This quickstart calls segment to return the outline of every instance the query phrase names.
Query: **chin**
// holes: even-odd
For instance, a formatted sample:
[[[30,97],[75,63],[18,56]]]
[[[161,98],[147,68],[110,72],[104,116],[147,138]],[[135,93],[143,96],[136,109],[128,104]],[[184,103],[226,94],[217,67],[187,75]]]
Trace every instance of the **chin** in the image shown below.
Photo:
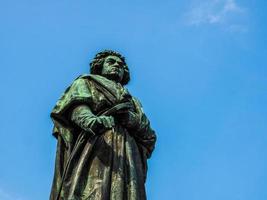
[[[108,79],[118,82],[122,82],[119,80],[121,80],[120,76],[116,73],[110,73],[107,77]]]

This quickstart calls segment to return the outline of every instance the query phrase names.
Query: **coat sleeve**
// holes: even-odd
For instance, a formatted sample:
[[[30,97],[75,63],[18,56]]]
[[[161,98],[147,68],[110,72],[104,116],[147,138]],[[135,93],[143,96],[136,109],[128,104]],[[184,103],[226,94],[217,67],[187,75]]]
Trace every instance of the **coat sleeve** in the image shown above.
[[[54,124],[53,133],[53,134],[57,139],[59,135],[62,137],[66,144],[71,143],[72,143],[73,139],[74,128],[73,123],[70,119],[71,111],[77,106],[82,104],[87,105],[91,108],[93,106],[93,102],[92,93],[89,81],[80,76],[76,79],[74,81],[63,93],[52,110],[51,114],[50,115]]]
[[[92,96],[90,88],[87,81],[85,79],[81,78],[78,77],[65,91],[57,102],[51,113],[51,118],[59,123],[64,126],[69,126],[69,119],[70,109],[74,109],[72,108],[76,105],[84,104],[89,105],[93,104],[92,103]]]
[[[77,125],[79,127],[85,131],[90,133],[93,135],[100,134],[106,130],[111,128],[114,127],[114,120],[112,116],[96,116],[94,115],[88,105],[77,105],[73,110],[71,116],[71,121]]]

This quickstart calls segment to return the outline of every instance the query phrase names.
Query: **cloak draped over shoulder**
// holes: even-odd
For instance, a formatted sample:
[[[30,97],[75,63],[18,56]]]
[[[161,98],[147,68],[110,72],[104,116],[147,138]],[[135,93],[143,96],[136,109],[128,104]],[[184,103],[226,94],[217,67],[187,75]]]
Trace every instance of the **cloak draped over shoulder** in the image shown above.
[[[135,98],[130,95],[126,88],[107,79],[98,75],[82,75],[75,80],[66,90],[56,104],[51,113],[51,117],[54,123],[53,134],[58,139],[54,178],[50,196],[50,200],[146,200],[145,187],[144,188],[147,170],[147,159],[151,156],[156,140],[155,132],[151,129],[149,121],[143,111],[140,102]],[[71,120],[70,116],[73,109],[80,105],[87,105],[95,116],[110,116],[120,109],[132,109],[138,116],[139,121],[138,126],[129,130],[116,121],[114,129],[107,129],[101,134],[95,133],[95,130],[89,128],[85,130],[81,128]]]

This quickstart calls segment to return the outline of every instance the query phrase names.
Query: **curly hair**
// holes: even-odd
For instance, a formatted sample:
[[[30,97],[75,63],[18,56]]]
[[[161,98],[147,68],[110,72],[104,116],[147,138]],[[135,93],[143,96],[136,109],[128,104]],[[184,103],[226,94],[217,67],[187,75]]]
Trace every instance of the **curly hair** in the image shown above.
[[[96,54],[94,58],[90,64],[90,73],[92,74],[101,75],[104,61],[106,57],[110,56],[110,55],[119,57],[122,61],[123,62],[124,74],[121,83],[122,85],[126,85],[130,80],[130,76],[129,69],[126,63],[125,58],[120,53],[110,50],[105,50]]]

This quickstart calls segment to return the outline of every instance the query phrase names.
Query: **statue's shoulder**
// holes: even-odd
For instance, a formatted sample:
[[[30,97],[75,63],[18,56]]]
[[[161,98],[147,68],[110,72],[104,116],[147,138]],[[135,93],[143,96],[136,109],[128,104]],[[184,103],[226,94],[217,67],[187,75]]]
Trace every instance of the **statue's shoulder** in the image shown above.
[[[113,82],[104,77],[100,75],[92,74],[83,74],[79,76],[75,79],[74,83],[75,82],[82,82],[82,83],[86,82],[90,82],[91,86],[93,83],[93,85],[95,84],[103,86],[107,86],[112,85]]]
[[[100,81],[105,77],[99,76],[101,75],[89,74],[81,74],[83,75],[79,75],[74,81],[86,80],[90,80],[88,81],[92,80],[96,80]]]
[[[76,85],[82,85],[88,83],[86,82],[90,82],[95,79],[97,79],[94,77],[99,75],[86,74],[82,74],[80,75],[74,79],[74,80],[71,85],[73,86]]]
[[[90,79],[92,75],[90,74],[82,74],[80,75],[73,80],[75,81],[85,79]]]
[[[77,91],[85,90],[89,91],[90,89],[90,83],[89,83],[92,75],[90,74],[83,74],[81,75],[80,75],[73,80],[69,86],[68,86],[63,94],[63,95],[66,94],[71,93]]]
[[[84,74],[80,75],[75,79],[74,80],[71,84],[67,89],[66,91],[73,90],[71,91],[82,90],[87,90],[88,92],[96,87],[96,85],[105,85],[105,78],[99,75],[89,74]]]

